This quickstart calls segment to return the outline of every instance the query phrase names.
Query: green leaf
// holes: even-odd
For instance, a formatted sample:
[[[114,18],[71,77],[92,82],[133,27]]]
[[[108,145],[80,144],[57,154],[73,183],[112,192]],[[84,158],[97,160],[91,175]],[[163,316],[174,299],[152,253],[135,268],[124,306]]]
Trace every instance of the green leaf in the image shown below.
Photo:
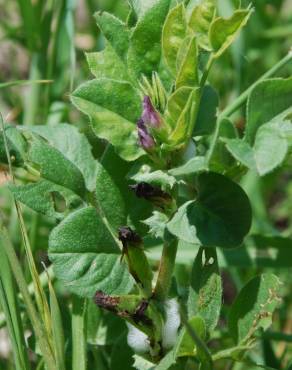
[[[208,135],[212,134],[214,130],[216,125],[217,115],[217,111],[219,104],[219,97],[216,91],[209,85],[204,87],[201,98],[200,103],[198,114],[194,128],[193,136]]]
[[[145,200],[141,199],[137,203],[137,198],[133,191],[129,187],[129,183],[125,181],[128,177],[132,164],[121,159],[115,152],[111,146],[108,146],[102,157],[102,163],[105,168],[110,175],[113,180],[115,184],[119,189],[123,197],[127,212],[128,218],[126,224],[131,227],[135,229],[137,232],[142,234],[146,232],[146,227],[140,221],[150,216],[152,211],[152,205]]]
[[[179,178],[205,171],[208,169],[208,165],[206,160],[205,157],[199,156],[198,156],[191,159],[183,165],[179,167],[174,168],[168,171],[170,175]]]
[[[105,12],[98,12],[94,15],[98,26],[105,37],[119,56],[124,59],[129,46],[130,31],[125,24],[113,15],[109,13]]]
[[[177,74],[176,83],[176,89],[186,86],[193,87],[198,86],[199,83],[198,78],[198,53],[197,46],[196,37],[190,38],[187,46],[183,53],[183,57],[181,53],[181,63]]]
[[[172,133],[169,139],[169,145],[177,145],[184,144],[188,138],[190,138],[192,134],[193,128],[194,123],[196,118],[199,106],[199,102],[200,92],[199,88],[194,88],[188,98],[187,102],[184,108],[177,121],[175,128]]]
[[[262,125],[267,123],[291,108],[292,102],[292,78],[287,79],[272,79],[259,82],[252,91],[248,99],[247,110],[247,122],[246,126],[245,139],[252,145],[255,139],[257,131]],[[286,117],[282,117],[277,120],[282,120]]]
[[[100,212],[102,212],[104,219],[107,219],[112,228],[114,233],[117,233],[118,228],[126,224],[126,209],[125,202],[119,189],[108,172],[100,165],[98,169],[96,180],[96,197]]]
[[[76,207],[82,204],[82,200],[75,193],[64,187],[45,180],[41,180],[37,182],[25,185],[20,185],[16,186],[12,184],[9,185],[9,188],[13,194],[15,199],[21,202],[35,211],[42,214],[58,219],[63,218],[66,213]],[[59,197],[65,201],[65,204],[60,203],[63,209],[59,210]]]
[[[153,7],[157,1],[158,0],[147,0],[149,1],[141,0],[130,0],[130,2],[133,8],[139,19],[143,17],[147,11]]]
[[[251,280],[244,287],[239,294],[232,306],[230,311],[228,324],[230,332],[234,339],[238,343],[246,343],[255,333],[261,327],[264,331],[272,324],[272,315],[281,300],[278,296],[280,285],[280,281],[275,275],[266,273]]]
[[[192,92],[192,88],[188,87],[181,87],[183,88],[176,89],[173,93],[168,99],[166,111],[164,115],[167,122],[170,126],[174,128],[187,103],[189,97]]]
[[[110,142],[115,148],[118,154],[124,159],[130,161],[134,160],[141,156],[144,152],[138,145],[138,140],[137,131],[135,123],[141,114],[141,103],[139,98],[135,91],[129,83],[104,79],[90,81],[80,86],[72,95],[72,101],[77,108],[90,117],[93,130],[97,136]]]
[[[54,183],[62,186],[71,190],[75,193],[82,197],[85,195],[85,184],[83,176],[77,166],[68,160],[60,151],[49,145],[45,141],[35,138],[33,138],[29,149],[28,158],[31,162],[39,167],[41,175],[41,177]]]
[[[180,207],[174,216],[167,225],[168,230],[174,235],[180,239],[188,243],[200,244],[200,241],[197,236],[197,232],[196,228],[189,219],[188,215],[188,211],[189,207],[193,205],[193,201],[189,201]]]
[[[132,357],[134,357],[134,363],[133,365],[135,369],[140,370],[154,370],[155,364],[136,354]]]
[[[147,77],[151,77],[153,71],[157,71],[161,60],[161,46],[162,28],[169,9],[170,0],[158,0],[151,3],[139,18],[139,19],[134,29],[130,39],[130,45],[128,55],[128,65],[130,70],[139,78],[144,73]]]
[[[188,313],[189,317],[195,316],[195,315],[200,317],[205,321],[206,329],[210,334],[215,328],[219,318],[222,301],[222,284],[218,264],[216,249],[206,249],[200,248],[193,265],[189,295],[188,300]]]
[[[133,87],[131,84],[125,81],[120,81],[105,78],[95,79],[87,82],[78,87],[72,94],[73,103],[75,103],[75,97],[93,103],[96,107],[96,114],[102,109],[113,112],[127,120],[132,122],[136,122],[140,118],[142,110],[142,103],[137,91]]]
[[[115,344],[118,336],[122,335],[127,332],[126,322],[119,317],[96,306],[95,302],[91,299],[87,304],[87,342],[92,345],[99,346],[106,346]]]
[[[138,172],[134,174],[130,174],[130,179],[138,183],[141,182],[145,182],[149,183],[153,185],[161,186],[164,189],[172,189],[176,182],[175,178],[160,170],[157,170],[152,172],[148,172],[148,170],[147,166],[143,165],[141,170]],[[145,168],[146,166],[147,170]]]
[[[185,8],[182,2],[172,9],[171,9],[168,15],[164,24],[163,30],[162,41],[163,52],[166,63],[170,70],[174,76],[176,73],[176,61],[178,52],[181,45],[186,35],[186,29],[187,25],[186,23]]]
[[[224,139],[234,139],[238,137],[237,131],[232,122],[229,119],[225,118],[220,120],[219,127],[218,141],[217,141],[209,166],[214,172],[224,173],[228,173],[233,171],[236,166],[236,163],[233,157],[227,149],[224,143]],[[230,177],[234,177],[231,174]]]
[[[234,41],[238,34],[241,30],[247,23],[251,14],[251,10],[236,10],[230,18],[226,19],[219,17],[214,20],[211,24],[209,31],[209,37],[210,43],[214,52],[214,57],[217,58],[221,56],[226,50]]]
[[[62,282],[74,293],[84,297],[92,298],[97,290],[103,291],[107,294],[121,294],[129,292],[132,287],[133,283],[126,266],[120,259],[119,251],[117,243],[104,221],[97,213],[93,207],[88,207],[74,212],[62,221],[58,226],[53,229],[49,239],[49,258],[53,264],[55,273],[59,280]]]
[[[253,149],[246,141],[239,139],[224,139],[225,144],[226,142],[226,147],[228,150],[233,156],[233,157],[239,161],[247,167],[252,170],[256,170],[256,164],[255,162]]]
[[[12,165],[19,166],[23,165],[24,160],[25,156],[26,147],[26,143],[20,132],[14,127],[9,125],[5,125],[5,131],[10,157],[12,161]],[[0,162],[8,164],[3,134],[4,133],[0,132]]]
[[[127,69],[124,63],[120,58],[112,47],[109,43],[107,43],[104,50],[98,52],[94,52],[86,53],[86,57],[89,68],[92,74],[97,78],[107,78],[117,80],[128,81],[129,77]]]
[[[91,147],[85,135],[79,132],[77,128],[68,124],[59,124],[56,126],[31,126],[28,131],[36,133],[48,141],[50,145],[59,150],[70,162],[74,163],[83,175],[87,188],[90,192],[95,189],[96,179],[98,168],[98,164],[93,156]]]
[[[204,49],[210,50],[210,45],[208,35],[209,28],[211,23],[215,16],[216,12],[216,5],[214,0],[204,0],[192,9],[188,23],[189,27],[196,36],[197,37],[198,45]]]
[[[175,358],[182,357],[191,357],[197,354],[196,344],[187,329],[183,328],[180,334],[177,342],[174,349]],[[206,332],[204,320],[201,317],[195,316],[189,319],[189,324],[192,329],[197,335],[200,339],[205,339],[206,335]]]
[[[176,362],[175,354],[173,350],[171,350],[159,363],[155,368],[155,370],[167,370],[172,368],[172,367]]]
[[[279,166],[284,160],[287,154],[289,145],[284,132],[287,126],[292,126],[290,123],[280,122],[272,122],[263,125],[258,129],[253,148],[246,141],[238,139],[225,139],[226,145],[227,148],[234,157],[250,169],[252,170],[256,170],[261,177],[269,173]]]
[[[149,218],[143,221],[143,223],[147,225],[149,228],[149,233],[153,235],[154,237],[163,239],[165,229],[168,219],[167,215],[163,213],[156,211],[154,211],[152,216]]]
[[[282,136],[281,130],[278,124],[266,124],[261,126],[257,133],[256,138],[254,145],[254,153],[257,170],[259,175],[263,176],[270,172],[280,165],[284,160],[287,154],[288,150],[288,143],[285,137]]]
[[[251,208],[249,200],[247,196],[240,186],[222,175],[210,172],[199,175],[197,188],[198,194],[196,201],[189,201],[179,208],[177,212],[168,224],[168,230],[180,239],[188,243],[200,244],[206,247],[216,246],[225,247],[235,247],[241,244],[251,225]]]

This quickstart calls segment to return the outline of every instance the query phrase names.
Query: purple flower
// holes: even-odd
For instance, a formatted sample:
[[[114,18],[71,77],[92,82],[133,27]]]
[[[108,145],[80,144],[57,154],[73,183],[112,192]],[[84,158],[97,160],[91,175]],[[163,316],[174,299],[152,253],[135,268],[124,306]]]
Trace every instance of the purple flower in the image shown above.
[[[148,131],[146,126],[142,118],[140,119],[139,119],[137,123],[138,133],[139,142],[142,148],[143,148],[146,150],[150,150],[155,147],[155,142],[153,138]]]
[[[152,104],[151,100],[149,96],[145,96],[143,102],[143,110],[142,117],[141,117],[145,124],[150,126],[154,128],[159,128],[162,122],[158,112],[155,110]]]

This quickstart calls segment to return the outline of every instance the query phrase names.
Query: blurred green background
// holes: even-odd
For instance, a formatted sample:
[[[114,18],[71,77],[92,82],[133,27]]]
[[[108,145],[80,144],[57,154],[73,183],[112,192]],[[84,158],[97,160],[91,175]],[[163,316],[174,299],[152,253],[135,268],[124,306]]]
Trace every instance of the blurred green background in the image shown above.
[[[85,52],[103,49],[103,41],[92,15],[96,10],[107,10],[125,20],[128,10],[127,0],[35,0],[30,2],[25,0],[0,0],[0,103],[1,111],[7,123],[21,125],[56,125],[61,122],[73,123],[86,133],[90,140],[96,157],[100,156],[103,150],[103,143],[94,138],[87,124],[87,118],[79,114],[70,103],[69,95],[80,82],[91,78],[85,59]],[[273,270],[283,283],[283,302],[276,315],[273,327],[260,346],[253,353],[254,362],[264,362],[277,369],[292,369],[292,174],[290,158],[281,169],[261,179],[249,172],[242,181],[251,199],[254,212],[253,232],[274,236],[273,237],[248,239],[247,252],[237,250],[227,255],[221,254],[221,262],[225,267],[223,274],[225,285],[225,302],[228,307],[235,293],[247,279],[264,270]],[[253,0],[255,11],[249,23],[229,52],[224,55],[212,70],[210,81],[220,94],[220,108],[224,107],[285,55],[292,46],[292,0]],[[39,271],[43,270],[40,261],[50,264],[46,255],[48,234],[53,225],[51,220],[25,209],[25,219]],[[0,168],[0,207],[12,240],[22,260],[24,254],[16,212],[6,185],[8,178],[5,168]],[[2,315],[0,321],[0,370],[14,369]],[[185,275],[189,270],[190,253],[186,248],[181,251],[176,272],[183,290]],[[250,1],[218,0],[220,14],[227,16],[239,5],[248,5]],[[244,110],[236,113],[234,118],[238,128],[244,128]],[[292,76],[292,62],[279,73],[284,77]],[[113,339],[108,338],[109,342],[101,343],[101,353],[108,352],[107,346]],[[46,83],[28,83],[35,80],[46,80]],[[62,295],[62,287],[57,287],[57,291]],[[65,317],[68,310],[63,306]],[[233,369],[248,369],[240,366]],[[155,249],[151,252],[155,260]]]

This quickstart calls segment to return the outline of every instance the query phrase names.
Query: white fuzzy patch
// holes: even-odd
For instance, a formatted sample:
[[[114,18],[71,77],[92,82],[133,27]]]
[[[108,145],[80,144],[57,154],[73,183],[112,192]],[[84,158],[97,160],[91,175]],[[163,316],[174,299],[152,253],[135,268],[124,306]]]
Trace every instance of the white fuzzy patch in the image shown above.
[[[179,311],[179,305],[176,299],[171,299],[166,301],[165,307],[165,311],[166,317],[165,323],[162,329],[162,344],[163,348],[168,349],[172,348],[175,344],[178,336],[178,330],[181,323]],[[129,330],[127,338],[128,345],[133,349],[135,353],[141,354],[146,353],[150,351],[150,346],[148,338],[146,335],[135,327],[128,323],[127,324]]]
[[[135,353],[139,353],[141,354],[149,352],[150,348],[149,341],[147,335],[142,332],[132,325],[127,323],[127,324],[129,330],[127,338],[128,345],[133,349]]]
[[[166,302],[165,310],[166,308],[166,319],[165,324],[162,330],[162,344],[165,349],[168,349],[173,347],[176,342],[178,335],[178,330],[181,323],[179,311],[179,305],[176,299],[171,299]]]

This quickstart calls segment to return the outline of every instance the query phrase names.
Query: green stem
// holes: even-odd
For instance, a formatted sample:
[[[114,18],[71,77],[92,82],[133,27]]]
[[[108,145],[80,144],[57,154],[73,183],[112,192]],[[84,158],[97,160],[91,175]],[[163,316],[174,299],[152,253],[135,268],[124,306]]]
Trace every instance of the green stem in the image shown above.
[[[214,153],[218,138],[219,137],[220,127],[221,119],[220,121],[219,116],[216,122],[216,125],[214,134],[212,138],[209,150],[206,156],[207,163],[209,164]]]
[[[253,84],[246,90],[231,104],[224,110],[221,113],[218,119],[221,120],[225,117],[229,117],[230,116],[240,108],[246,101],[250,93],[258,82],[262,81],[273,76],[289,62],[292,60],[292,50],[290,50],[288,54],[282,59],[273,67],[263,75]]]
[[[205,85],[206,82],[211,69],[215,60],[214,56],[212,54],[209,59],[206,67],[202,76],[200,83],[200,88],[202,89]]]
[[[164,245],[161,259],[159,268],[158,277],[154,292],[154,298],[160,301],[164,301],[167,297],[171,285],[171,281],[175,265],[175,261],[177,252],[178,240],[175,238],[170,241],[171,242],[165,241]]]
[[[224,359],[232,359],[232,356],[236,353],[244,352],[250,349],[252,347],[248,346],[239,346],[241,345],[234,347],[226,349],[216,353],[212,356],[212,358],[214,362],[217,361]]]

